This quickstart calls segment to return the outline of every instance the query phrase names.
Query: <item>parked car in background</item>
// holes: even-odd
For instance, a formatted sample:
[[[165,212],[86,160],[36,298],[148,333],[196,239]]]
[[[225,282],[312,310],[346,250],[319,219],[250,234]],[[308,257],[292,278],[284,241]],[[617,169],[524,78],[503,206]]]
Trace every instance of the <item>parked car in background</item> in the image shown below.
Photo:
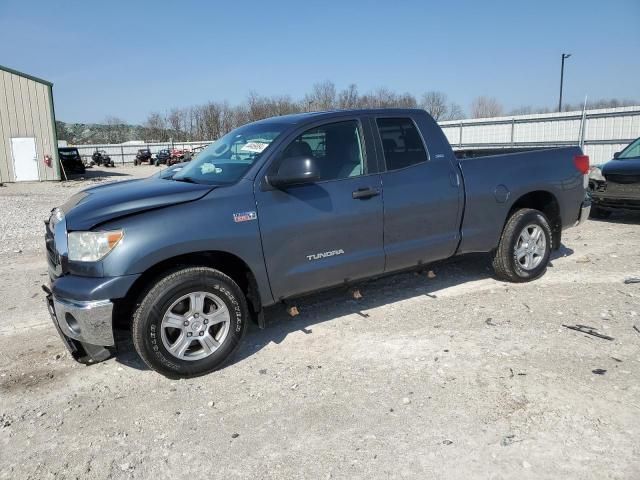
[[[608,218],[615,210],[627,210],[640,211],[640,138],[638,138],[621,151],[614,154],[614,158],[603,165],[594,168],[590,175],[589,184],[589,192],[592,199],[592,216],[596,218]]]
[[[134,161],[134,165],[140,165],[143,163],[148,163],[150,164],[152,160],[152,156],[151,151],[147,148],[143,148],[145,149],[139,149],[137,153]]]
[[[586,194],[589,159],[578,146],[457,160],[443,131],[425,111],[414,109],[377,109],[298,114],[262,120],[234,130],[207,147],[192,162],[158,172],[150,178],[104,185],[83,191],[52,211],[45,233],[50,278],[47,299],[52,320],[77,361],[103,360],[115,344],[113,326],[116,320],[130,325],[134,347],[148,366],[169,377],[192,377],[223,366],[240,344],[251,320],[265,327],[264,307],[315,291],[413,268],[422,269],[429,263],[465,253],[489,252],[497,278],[518,283],[535,280],[545,273],[553,250],[560,249],[562,232],[589,217],[589,200]]]
[[[111,167],[115,167],[115,164],[105,150],[96,150],[92,155],[92,164],[100,166]]]
[[[66,174],[72,174],[76,173],[80,174],[84,174],[86,170],[80,154],[77,148],[73,147],[59,147],[58,150],[61,166],[62,166]]]
[[[162,149],[156,154],[154,162],[155,166],[164,165],[166,165],[171,156],[170,150],[168,149]]]
[[[171,150],[170,158],[167,163],[167,165],[173,165],[179,163],[185,162],[186,161],[190,161],[191,157],[191,152],[187,150],[181,149],[175,149],[175,148]]]

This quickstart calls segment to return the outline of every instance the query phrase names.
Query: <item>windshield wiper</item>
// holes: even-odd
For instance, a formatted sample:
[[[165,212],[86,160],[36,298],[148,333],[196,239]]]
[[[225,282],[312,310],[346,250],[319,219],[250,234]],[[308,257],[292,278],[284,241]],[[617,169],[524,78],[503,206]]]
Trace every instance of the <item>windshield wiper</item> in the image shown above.
[[[194,178],[190,177],[186,176],[188,177],[183,177],[177,178],[173,177],[174,180],[183,182],[188,183],[198,184],[200,182],[197,182]]]

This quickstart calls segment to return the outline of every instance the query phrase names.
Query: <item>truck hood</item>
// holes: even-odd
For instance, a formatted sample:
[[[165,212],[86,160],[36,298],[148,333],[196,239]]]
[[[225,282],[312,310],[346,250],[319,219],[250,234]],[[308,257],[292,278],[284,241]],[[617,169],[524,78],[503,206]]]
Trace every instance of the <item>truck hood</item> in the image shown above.
[[[87,189],[74,195],[64,204],[59,208],[64,212],[68,231],[83,230],[88,230],[102,223],[121,217],[145,211],[197,200],[209,193],[214,187],[210,185],[195,184],[152,177],[148,179],[125,181],[103,185]]]

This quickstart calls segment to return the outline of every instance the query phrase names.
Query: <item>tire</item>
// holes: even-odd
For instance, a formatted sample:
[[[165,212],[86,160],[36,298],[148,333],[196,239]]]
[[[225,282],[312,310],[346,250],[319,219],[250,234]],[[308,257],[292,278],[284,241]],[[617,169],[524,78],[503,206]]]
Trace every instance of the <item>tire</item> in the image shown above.
[[[594,206],[592,206],[590,213],[590,217],[598,219],[607,219],[612,215],[612,211],[608,210],[604,210],[598,207]]]
[[[521,209],[512,214],[505,226],[498,246],[494,253],[493,260],[493,268],[498,278],[512,282],[527,282],[540,277],[545,273],[553,246],[552,241],[552,233],[547,219],[542,212],[532,209]],[[529,235],[535,238],[528,241],[522,241]]]
[[[175,271],[161,279],[146,292],[133,316],[132,331],[133,342],[136,350],[146,364],[154,370],[169,378],[187,378],[207,374],[223,366],[239,346],[248,326],[249,312],[244,294],[232,279],[218,270],[204,267],[190,267]],[[199,311],[193,302],[193,295],[203,300]],[[181,349],[185,344],[190,345],[185,350]],[[205,326],[208,317],[210,324]],[[181,325],[175,328],[170,325]]]

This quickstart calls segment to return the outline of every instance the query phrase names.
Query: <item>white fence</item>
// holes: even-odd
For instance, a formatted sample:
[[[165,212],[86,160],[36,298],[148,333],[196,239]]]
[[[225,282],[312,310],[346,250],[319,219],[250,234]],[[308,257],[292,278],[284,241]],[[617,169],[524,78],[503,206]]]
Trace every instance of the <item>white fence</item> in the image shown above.
[[[640,135],[640,106],[587,110],[584,115],[582,111],[493,118],[440,122],[441,127],[455,150],[530,148],[562,146],[582,144],[586,154],[590,156],[592,165],[609,161],[615,152],[619,151]]]
[[[467,120],[439,122],[454,150],[508,149],[583,145],[584,152],[589,155],[593,165],[609,161],[615,152],[619,151],[640,135],[640,106],[618,108],[587,110],[583,115],[582,111]],[[149,148],[153,154],[162,149],[171,148],[191,150],[195,147],[208,145],[214,140],[199,142],[153,143],[97,145],[81,145],[77,146],[83,159],[90,160],[91,155],[97,150],[105,150],[117,164],[132,163],[138,150],[142,148]]]
[[[128,163],[133,163],[139,149],[143,149],[148,148],[152,154],[157,154],[158,151],[165,149],[192,150],[197,147],[208,145],[212,141],[204,141],[200,142],[144,143],[106,144],[84,145],[72,145],[77,148],[83,160],[87,163],[91,161],[91,157],[96,150],[102,150],[107,152],[116,165],[120,165]]]

